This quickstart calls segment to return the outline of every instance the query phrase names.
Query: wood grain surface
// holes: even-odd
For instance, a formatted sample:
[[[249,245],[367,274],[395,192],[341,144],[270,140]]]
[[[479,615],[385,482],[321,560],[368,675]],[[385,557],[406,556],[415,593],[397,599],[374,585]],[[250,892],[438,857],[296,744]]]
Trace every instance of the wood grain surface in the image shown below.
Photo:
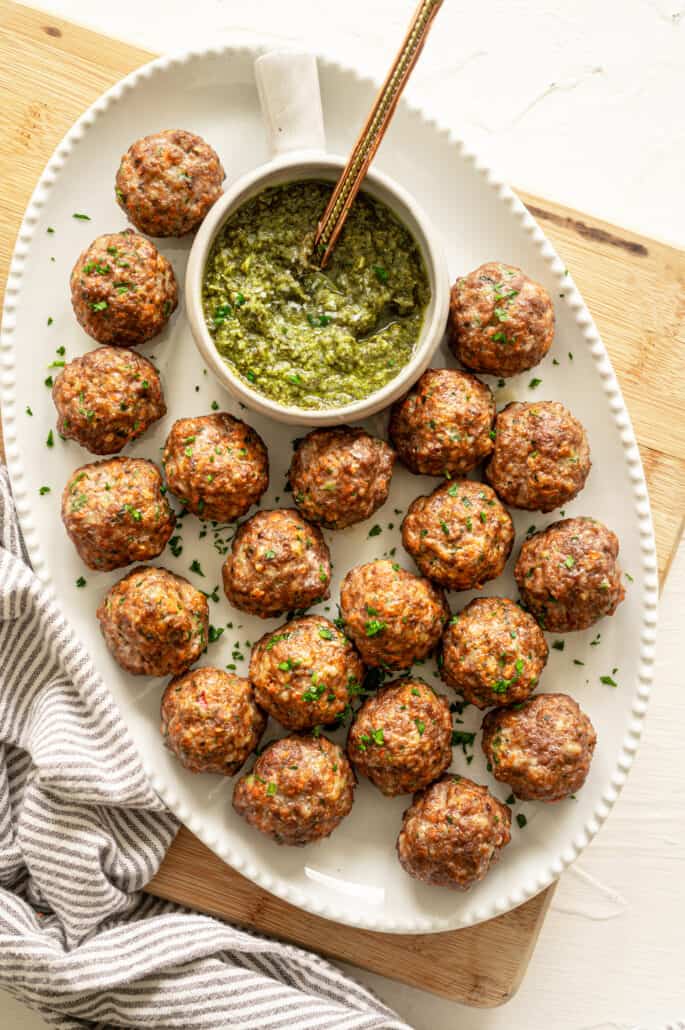
[[[568,265],[596,320],[622,386],[637,435],[649,486],[658,545],[660,578],[662,583],[678,543],[685,511],[685,421],[681,417],[685,395],[685,255],[681,251],[590,218],[549,201],[519,193]],[[237,875],[183,828],[149,888],[150,892],[283,938],[467,1004],[482,1006],[499,1005],[514,993],[523,976],[553,892],[553,887],[514,911],[472,929],[425,936],[385,935],[342,927],[295,909]],[[153,55],[26,7],[0,0],[0,113],[2,198],[0,202],[0,280],[4,283],[17,230],[33,188],[49,156],[69,126],[100,93]]]

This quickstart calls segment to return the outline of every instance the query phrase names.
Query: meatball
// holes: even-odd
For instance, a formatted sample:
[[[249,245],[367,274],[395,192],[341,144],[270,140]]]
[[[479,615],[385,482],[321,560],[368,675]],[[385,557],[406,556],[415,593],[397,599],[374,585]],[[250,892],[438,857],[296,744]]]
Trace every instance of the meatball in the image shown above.
[[[131,346],[143,343],[160,333],[177,305],[178,289],[172,266],[150,241],[131,230],[99,236],[80,256],[70,275],[72,303],[77,320],[88,334],[100,343],[118,346]]]
[[[369,518],[387,500],[396,454],[386,442],[371,436],[363,430],[344,427],[315,430],[298,443],[290,465],[289,478],[296,504],[304,517],[332,529],[341,529]]]
[[[527,539],[522,546],[514,571],[522,601],[545,629],[552,632],[566,632],[586,629],[603,617],[614,613],[625,596],[618,559],[619,543],[617,536],[602,523],[589,517],[578,517],[558,521]]]
[[[350,641],[328,619],[313,615],[294,619],[272,632],[265,634],[254,647],[250,663],[249,675],[258,703],[285,727],[294,730],[308,729],[320,724],[330,724],[347,709],[352,697],[359,694],[364,674],[364,666]]]
[[[158,371],[148,359],[128,349],[103,346],[71,361],[55,380],[52,396],[58,415],[57,429],[61,436],[76,441],[94,455],[107,455],[117,453],[127,444],[141,435],[167,412]]]
[[[185,579],[161,568],[142,566],[133,570],[111,587],[97,611],[100,627],[110,652],[122,668],[134,675],[164,676],[181,674],[197,660],[207,645],[209,618],[207,598]]]
[[[268,452],[260,436],[249,425],[227,413],[223,412],[199,417],[179,419],[173,425],[166,441],[163,454],[163,464],[169,488],[191,512],[205,519],[218,522],[230,522],[244,515],[252,505],[257,503],[268,487],[269,479]]]
[[[166,747],[173,752],[185,768],[192,772],[216,773],[231,776],[237,773],[261,739],[266,725],[266,717],[257,705],[248,680],[212,667],[204,667],[186,673],[172,680],[165,689],[161,705],[161,731]]]
[[[535,620],[510,599],[499,597],[474,598],[460,613],[453,616],[443,636],[441,673],[443,680],[468,702],[482,709],[525,700],[535,688],[548,659],[548,647],[543,633]]]
[[[99,571],[109,571],[158,556],[163,550],[174,530],[175,515],[162,491],[163,485],[161,474],[155,465],[149,460],[118,457],[85,465],[75,471],[65,486],[62,497],[62,518],[67,532],[83,561],[89,568]]]
[[[469,480],[456,480],[441,485],[428,496],[420,496],[411,503],[402,524],[402,542],[423,574],[447,589],[462,591],[482,587],[485,582],[494,579],[502,573],[512,549],[514,538],[514,530],[511,518],[489,486]]]
[[[137,140],[123,156],[117,173],[115,191],[118,203],[133,224],[142,232],[154,237],[182,236],[195,230],[221,194],[225,173],[217,154],[200,136],[180,129],[160,131]]]
[[[231,550],[224,563],[222,571],[224,591],[229,601],[238,608],[263,618],[269,618],[300,609],[304,609],[330,596],[329,586],[331,571],[329,550],[318,527],[304,521],[295,509],[260,510],[240,526],[234,537]]]
[[[590,720],[572,697],[559,693],[537,694],[520,705],[494,710],[486,714],[483,720],[482,746],[496,779],[509,785],[513,793],[522,800],[559,801],[572,795],[582,787],[588,774],[596,742],[596,734]]]
[[[417,678],[403,678],[383,687],[365,701],[357,713],[348,735],[347,753],[356,770],[370,779],[386,797],[414,792],[436,780],[449,766],[452,760],[452,722],[448,699]]]
[[[572,500],[583,488],[591,467],[589,447],[584,427],[561,403],[549,401],[536,403],[510,403],[497,415],[495,450],[485,471],[486,476],[502,501],[516,508],[548,512]]]
[[[476,372],[506,377],[512,376],[531,368],[542,360],[552,344],[555,324],[554,308],[549,294],[543,287],[526,276],[520,269],[497,262],[488,262],[455,282],[451,295],[449,324],[451,349],[462,364]]]
[[[378,560],[350,569],[341,586],[340,604],[347,634],[351,637],[367,665],[404,669],[424,658],[436,647],[449,612],[443,591],[433,585],[427,580],[414,575],[388,560]]]
[[[447,774],[434,784],[415,794],[412,804],[405,812],[397,843],[398,858],[404,870],[414,878],[430,885],[466,890],[484,878],[492,864],[498,860],[501,851],[510,841],[511,812],[508,807],[492,796],[486,787],[461,776]]]
[[[291,735],[271,743],[258,758],[251,773],[242,776],[234,788],[233,807],[248,823],[280,844],[301,846],[329,836],[351,809],[355,785],[354,773],[342,749],[325,737]]]
[[[495,402],[491,390],[475,377],[466,372],[444,369],[428,369],[414,387],[404,398],[394,404],[391,413],[389,433],[402,461],[414,474],[462,476],[471,470],[490,454],[493,448],[492,429],[495,413]]]

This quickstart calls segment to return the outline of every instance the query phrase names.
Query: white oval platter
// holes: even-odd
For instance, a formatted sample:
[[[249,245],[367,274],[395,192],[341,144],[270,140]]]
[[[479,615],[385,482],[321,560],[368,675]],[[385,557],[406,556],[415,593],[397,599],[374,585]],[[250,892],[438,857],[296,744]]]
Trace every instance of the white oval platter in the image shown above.
[[[304,849],[281,848],[247,826],[231,809],[232,780],[186,773],[162,745],[157,724],[162,681],[127,677],[108,656],[93,613],[103,593],[121,574],[95,574],[83,568],[62,527],[59,514],[61,490],[72,469],[93,459],[74,442],[45,443],[56,418],[45,379],[62,346],[69,360],[95,345],[76,324],[69,301],[68,274],[80,251],[98,234],[123,228],[126,220],[114,201],[113,180],[119,157],[137,136],[175,125],[200,133],[217,149],[231,180],[269,158],[252,71],[258,48],[222,48],[157,60],[117,84],[80,119],[57,148],[34,193],[19,234],[7,288],[2,337],[2,405],[7,458],[26,542],[37,573],[55,596],[119,705],[153,784],[170,808],[216,853],[254,882],[296,905],[333,920],[387,932],[434,932],[475,923],[511,909],[548,885],[583,850],[606,817],[623,784],[637,747],[649,695],[656,625],[657,567],[648,498],[633,432],[612,368],[589,314],[562,263],[519,201],[466,151],[455,137],[403,102],[378,156],[378,165],[414,194],[443,232],[452,277],[493,258],[517,264],[551,290],[557,313],[557,336],[549,355],[533,372],[494,386],[499,407],[511,399],[560,399],[586,424],[594,465],[587,486],[565,513],[595,515],[620,536],[622,566],[632,578],[618,613],[587,632],[567,635],[563,651],[552,649],[540,689],[570,692],[590,715],[599,735],[590,777],[576,799],[553,805],[515,804],[513,814],[526,816],[523,830],[514,818],[512,842],[484,881],[465,895],[421,885],[406,876],[395,859],[395,840],[408,798],[386,800],[367,782],[360,782],[352,813],[328,840]],[[296,430],[237,409],[201,365],[185,319],[183,299],[167,330],[141,350],[156,361],[162,375],[170,414],[126,452],[156,460],[173,419],[208,412],[212,401],[244,417],[265,437],[271,456],[271,483],[263,507],[289,504],[284,484]],[[336,534],[326,533],[334,563],[331,600],[315,609],[334,618],[340,579],[350,566],[394,550],[396,561],[413,568],[399,541],[400,516],[414,496],[431,491],[436,481],[399,469],[387,504],[371,521]],[[320,60],[320,75],[329,148],[346,153],[374,95],[373,83],[329,61]],[[220,582],[221,546],[211,529],[201,538],[201,523],[190,515],[181,521],[182,553],[175,558],[168,549],[157,561],[211,593]],[[247,669],[248,645],[280,620],[260,621],[231,610],[220,590],[210,604],[212,624],[225,630],[203,662]],[[453,769],[486,784],[503,800],[510,792],[487,773],[477,735],[474,746],[455,747]],[[515,551],[504,575],[480,593],[517,596],[511,570],[522,539],[531,523],[541,527],[556,519],[512,511],[517,532]],[[189,240],[159,240],[182,285]],[[476,732],[481,721],[475,709],[467,708],[457,730]],[[452,611],[462,607],[474,594],[450,595]],[[440,687],[431,662],[416,671]],[[444,344],[433,364],[454,364]],[[386,418],[376,415],[369,428],[384,434]],[[599,682],[614,670],[617,689]],[[188,571],[193,560],[200,562],[204,577]],[[532,377],[542,380],[533,393],[529,386]],[[279,732],[270,724],[266,739]]]

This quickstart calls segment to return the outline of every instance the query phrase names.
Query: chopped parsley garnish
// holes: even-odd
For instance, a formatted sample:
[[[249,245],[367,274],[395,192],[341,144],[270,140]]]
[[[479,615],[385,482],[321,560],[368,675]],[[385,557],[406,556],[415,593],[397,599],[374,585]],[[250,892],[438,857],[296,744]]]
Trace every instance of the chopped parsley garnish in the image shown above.
[[[76,581],[76,586],[77,588],[81,588],[85,587],[87,582],[85,578],[81,575]]]
[[[33,416],[33,413],[30,407],[31,406],[27,406],[25,410],[26,410],[26,414],[29,416]]]
[[[535,377],[530,380],[529,385],[529,389],[536,389],[542,382],[542,380],[536,377]]]
[[[277,790],[277,786],[275,782],[269,782],[266,787],[266,793],[268,796],[272,796],[276,794]]]
[[[97,312],[105,310],[108,308],[108,303],[104,300],[95,302],[91,302],[90,306],[93,311]]]
[[[611,675],[603,675],[599,677],[601,683],[613,687],[617,687],[618,685]]]
[[[555,640],[552,644],[553,649],[559,651],[563,651],[565,646],[565,640]]]
[[[209,626],[208,637],[209,643],[213,643],[220,638],[224,631],[224,627],[216,627],[210,624]]]
[[[179,557],[183,550],[182,540],[180,536],[173,536],[169,541],[169,546],[172,553],[175,557]]]
[[[39,489],[39,496],[43,496],[50,493],[52,489],[48,486],[41,486]]]
[[[376,524],[369,530],[368,537],[372,537],[379,536],[382,531],[382,527],[378,524]]]
[[[330,640],[334,638],[333,634],[328,628],[324,627],[319,627],[319,637],[323,639]]]
[[[381,282],[387,282],[389,277],[387,271],[384,267],[380,266],[373,266],[373,270],[377,278]]]
[[[419,735],[422,736],[425,730],[425,723],[419,719],[415,719],[414,721],[418,731]]]
[[[367,637],[373,637],[379,634],[386,628],[386,624],[384,621],[376,619],[371,619],[365,623],[365,632]]]
[[[516,813],[516,822],[520,829],[524,829],[527,824],[526,816],[522,813]]]
[[[476,734],[475,732],[469,732],[458,730],[453,730],[451,742],[452,746],[460,745],[465,754],[466,752],[466,748],[473,745]]]
[[[54,435],[52,430],[50,430],[47,437],[46,442],[46,447],[50,448],[54,447]]]
[[[199,562],[195,558],[191,563],[190,568],[189,566],[190,571],[195,573],[200,576],[204,577],[204,573]]]
[[[73,213],[72,217],[77,220],[91,220],[89,215],[82,213]]]

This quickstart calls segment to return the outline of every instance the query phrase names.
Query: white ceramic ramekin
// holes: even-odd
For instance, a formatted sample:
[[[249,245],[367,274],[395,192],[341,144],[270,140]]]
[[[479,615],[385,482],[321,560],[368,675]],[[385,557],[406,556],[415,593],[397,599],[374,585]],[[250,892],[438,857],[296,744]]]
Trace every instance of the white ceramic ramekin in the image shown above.
[[[273,147],[278,156],[234,182],[211,209],[197,233],[190,252],[186,275],[186,310],[195,342],[206,365],[229,392],[250,408],[279,421],[310,426],[324,426],[360,420],[380,411],[406,392],[426,368],[444,333],[448,315],[450,286],[446,261],[440,239],[424,212],[409,193],[384,174],[370,170],[364,182],[364,190],[390,207],[411,234],[420,248],[430,284],[431,298],[426,310],[421,334],[410,360],[390,383],[363,399],[339,408],[311,409],[283,405],[258,392],[233,371],[218,352],[206,324],[202,304],[202,286],[206,264],[215,239],[230,215],[245,202],[268,187],[290,182],[311,179],[336,182],[345,163],[341,157],[325,154],[322,134],[316,124],[316,113],[320,106],[315,65],[305,64],[311,59],[290,55],[277,54],[263,56],[255,64],[267,129],[272,133]],[[313,131],[303,131],[301,115],[283,108],[284,98],[292,100],[288,75],[283,76],[279,70],[284,63],[291,69],[297,61],[299,74],[293,77],[302,95],[303,79],[309,78],[309,96],[315,86],[317,96],[307,109],[314,113]],[[290,141],[299,148],[294,152],[288,149]],[[281,120],[274,118],[274,111],[282,113]],[[302,142],[314,144],[302,150]]]

